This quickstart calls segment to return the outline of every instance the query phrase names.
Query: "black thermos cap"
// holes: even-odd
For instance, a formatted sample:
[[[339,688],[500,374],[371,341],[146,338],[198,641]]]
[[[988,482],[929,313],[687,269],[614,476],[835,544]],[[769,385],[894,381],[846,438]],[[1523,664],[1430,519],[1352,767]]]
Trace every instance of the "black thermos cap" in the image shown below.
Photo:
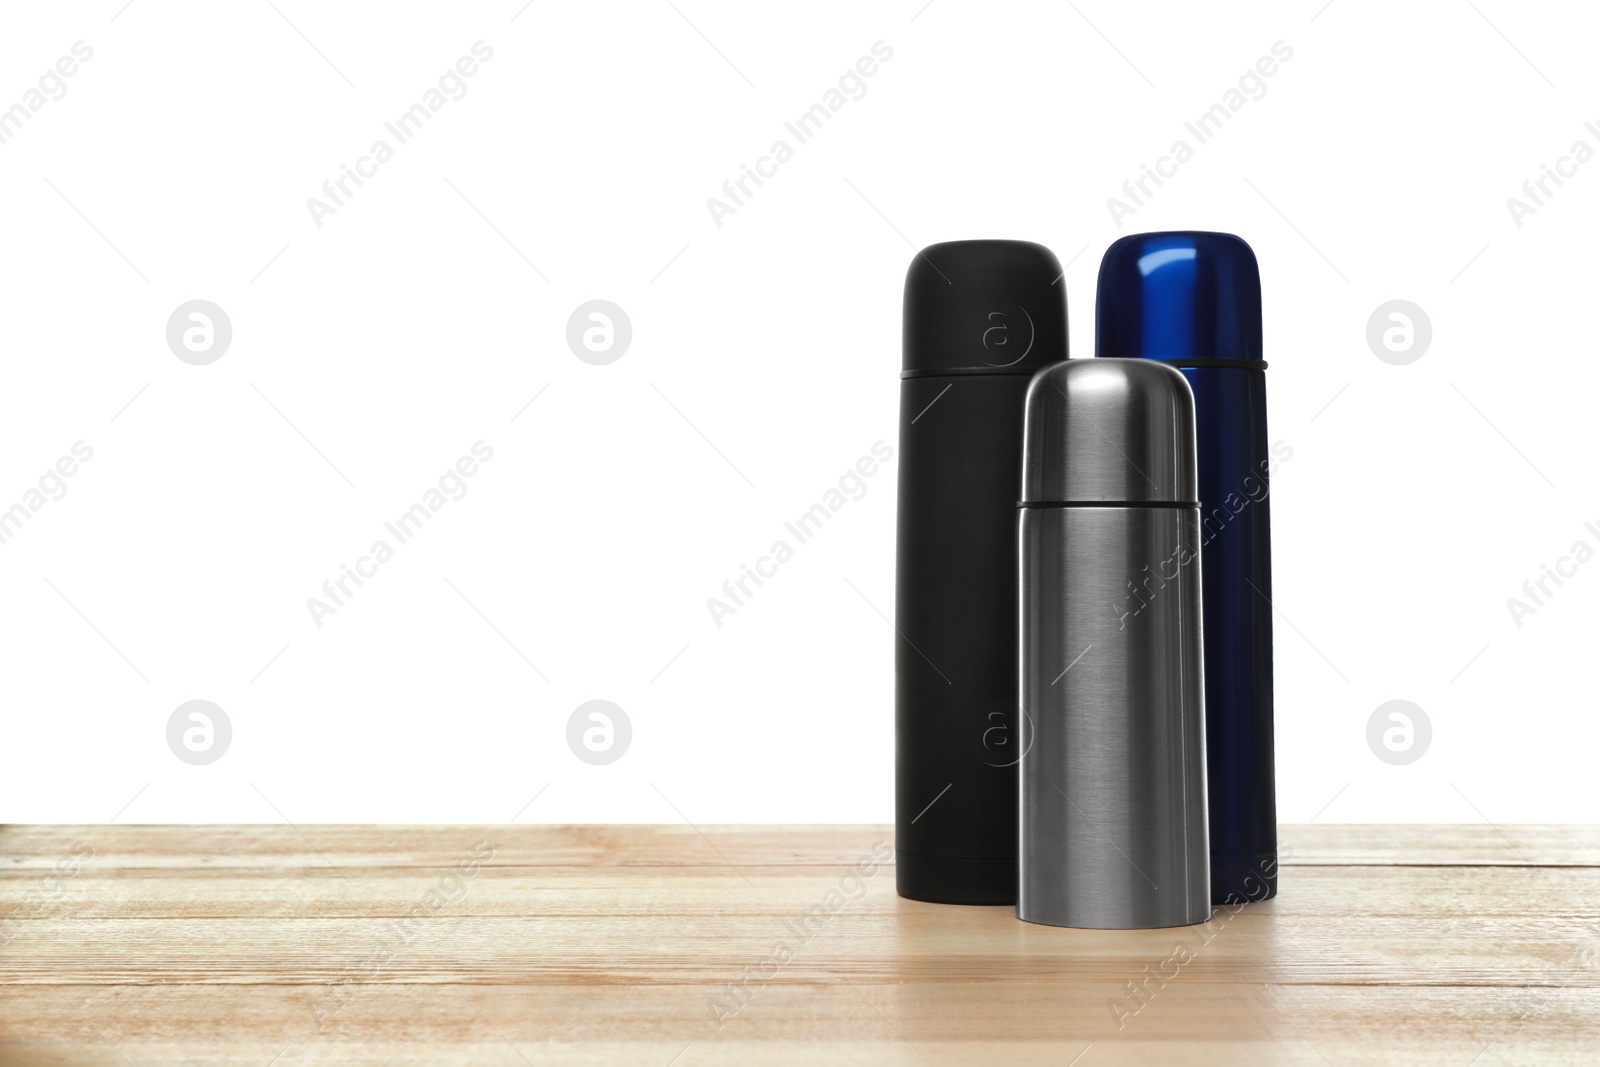
[[[912,261],[905,284],[903,338],[903,377],[952,374],[1027,374],[1059,360],[1067,349],[1067,316],[1062,266],[1050,249],[1032,242],[1001,240],[973,240],[939,243],[922,250]]]

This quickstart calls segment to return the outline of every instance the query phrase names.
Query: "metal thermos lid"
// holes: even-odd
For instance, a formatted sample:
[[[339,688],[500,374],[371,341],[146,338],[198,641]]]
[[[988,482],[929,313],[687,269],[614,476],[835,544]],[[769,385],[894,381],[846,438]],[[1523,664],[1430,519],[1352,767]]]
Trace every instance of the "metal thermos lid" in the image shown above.
[[[1261,282],[1255,254],[1245,241],[1231,234],[1191,231],[1134,234],[1116,241],[1104,255],[1099,276],[1097,302],[1097,356],[1142,357],[1193,367],[1242,362],[1260,365],[1263,356]]]
[[[1184,375],[1166,364],[1145,360],[1076,359],[1059,362],[1036,373],[1026,395],[1022,505],[1064,504],[1135,505],[1196,503],[1197,488],[1193,397]]]
[[[1048,248],[1032,242],[1004,240],[972,240],[934,244],[917,253],[908,270],[904,292],[903,377],[952,374],[1028,374],[1060,358],[1067,350],[1067,311],[1061,264]]]

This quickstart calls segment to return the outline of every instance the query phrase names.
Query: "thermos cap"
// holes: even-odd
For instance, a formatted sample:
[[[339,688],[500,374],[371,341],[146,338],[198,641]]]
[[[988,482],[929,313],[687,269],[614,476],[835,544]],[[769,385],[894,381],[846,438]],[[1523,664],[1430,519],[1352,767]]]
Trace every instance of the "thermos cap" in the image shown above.
[[[1193,394],[1182,372],[1150,360],[1076,359],[1059,362],[1036,373],[1028,387],[1025,408],[1022,505],[1193,505],[1197,491]]]
[[[1134,234],[1113,243],[1102,260],[1097,291],[1096,355],[1100,356],[1149,358],[1187,366],[1207,366],[1218,360],[1258,362],[1263,358],[1260,276],[1254,252],[1245,241],[1231,234],[1193,231]]]
[[[903,377],[950,374],[1027,374],[1065,357],[1067,346],[1067,319],[1065,289],[1060,262],[1048,248],[1032,242],[1004,240],[971,240],[933,244],[917,254],[908,269],[904,294]]]

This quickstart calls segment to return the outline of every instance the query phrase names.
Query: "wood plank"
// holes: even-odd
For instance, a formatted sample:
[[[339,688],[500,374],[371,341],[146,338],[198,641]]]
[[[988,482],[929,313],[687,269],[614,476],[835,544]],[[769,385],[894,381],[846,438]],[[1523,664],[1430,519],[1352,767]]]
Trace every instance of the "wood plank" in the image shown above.
[[[334,865],[340,869],[390,864],[409,868],[454,866],[481,840],[494,845],[493,866],[675,866],[694,861],[757,865],[843,865],[853,862],[880,841],[893,843],[893,827],[878,825],[821,826],[757,825],[695,827],[671,825],[356,826],[307,824],[299,826],[150,826],[62,825],[0,826],[0,869],[44,869],[69,856],[77,843],[94,849],[98,867],[229,866],[270,867]],[[1600,866],[1600,826],[1528,825],[1312,825],[1281,826],[1284,865],[1537,865]]]
[[[1159,931],[1069,931],[1018,923],[1007,908],[946,908],[897,898],[891,864],[872,859],[884,827],[0,827],[0,1064],[258,1064],[467,1063],[762,1063],[1015,1064],[1218,1063],[1600,1063],[1600,829],[1583,827],[1485,827],[1283,827],[1293,847],[1277,900],[1216,913],[1208,926]]]

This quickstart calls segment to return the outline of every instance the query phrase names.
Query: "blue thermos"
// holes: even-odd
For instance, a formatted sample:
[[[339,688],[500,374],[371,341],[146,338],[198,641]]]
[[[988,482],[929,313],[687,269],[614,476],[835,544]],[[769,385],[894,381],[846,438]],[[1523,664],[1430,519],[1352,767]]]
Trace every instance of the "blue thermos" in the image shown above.
[[[1132,235],[1115,241],[1103,258],[1098,282],[1096,344],[1097,357],[1142,357],[1161,361],[1183,371],[1195,399],[1203,604],[1204,677],[1211,881],[1214,904],[1271,898],[1278,888],[1274,767],[1272,622],[1268,474],[1274,458],[1268,448],[1260,279],[1255,254],[1244,240],[1230,234],[1184,231]],[[1127,601],[1117,609],[1134,617],[1164,583],[1164,575],[1151,571],[1129,580]]]

